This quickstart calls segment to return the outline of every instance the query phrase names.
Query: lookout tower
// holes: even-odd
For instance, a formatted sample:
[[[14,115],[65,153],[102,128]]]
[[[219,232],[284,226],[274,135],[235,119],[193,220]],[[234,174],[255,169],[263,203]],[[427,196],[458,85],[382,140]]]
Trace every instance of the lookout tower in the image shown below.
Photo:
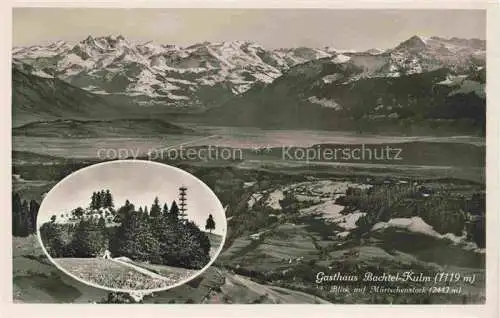
[[[183,186],[179,188],[179,202],[180,200],[179,207],[179,217],[181,220],[185,220],[187,208],[186,207],[187,205],[186,201],[187,201],[186,195],[187,197],[186,190],[187,192],[187,187]]]

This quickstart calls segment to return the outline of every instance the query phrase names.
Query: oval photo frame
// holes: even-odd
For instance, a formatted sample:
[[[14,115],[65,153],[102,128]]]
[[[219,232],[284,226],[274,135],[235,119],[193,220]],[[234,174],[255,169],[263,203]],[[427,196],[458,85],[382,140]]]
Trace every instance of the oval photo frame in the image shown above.
[[[196,278],[207,270],[220,254],[226,239],[227,223],[223,206],[213,191],[203,182],[193,175],[179,168],[156,162],[144,160],[116,160],[91,165],[75,171],[58,182],[46,195],[41,203],[37,219],[37,236],[44,253],[57,268],[69,276],[89,286],[114,292],[146,294],[168,290],[182,285]],[[120,283],[126,286],[136,284],[136,288],[116,288]],[[106,286],[98,281],[110,282]],[[89,202],[88,206],[82,204]]]

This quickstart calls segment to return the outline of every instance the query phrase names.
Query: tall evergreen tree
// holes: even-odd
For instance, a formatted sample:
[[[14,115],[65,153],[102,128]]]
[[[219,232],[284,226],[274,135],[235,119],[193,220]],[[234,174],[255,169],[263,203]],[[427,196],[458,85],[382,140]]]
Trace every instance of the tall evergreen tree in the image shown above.
[[[30,229],[30,233],[36,233],[37,228],[36,223],[38,213],[40,205],[39,205],[37,201],[33,200],[31,200],[29,206],[29,214],[31,221],[32,228]]]
[[[114,203],[112,195],[109,189],[107,190],[106,190],[104,198],[104,207],[108,208],[112,208],[114,207]]]
[[[208,230],[209,230],[210,234],[215,228],[215,222],[213,218],[212,214],[209,214],[209,216],[207,220],[206,221],[205,229]]]
[[[100,206],[98,207],[102,208],[106,207],[106,194],[105,190],[101,190],[100,193]]]
[[[135,209],[134,205],[129,202],[131,201],[127,200],[126,200],[124,205],[118,209],[115,219],[116,222],[121,222],[121,220],[125,219],[128,214],[132,213]]]
[[[179,208],[175,200],[172,203],[169,213],[169,218],[172,222],[173,221],[177,222],[179,218]]]
[[[159,200],[156,196],[150,210],[150,216],[152,217],[156,217],[160,216],[161,212],[161,208],[159,204]]]
[[[22,220],[21,216],[22,204],[21,198],[19,194],[20,193],[14,193],[12,197],[12,232],[13,236],[19,236],[20,229]]]
[[[94,209],[98,209],[98,197],[97,199],[98,194],[95,192],[93,192],[91,199],[90,208],[94,210]]]
[[[103,202],[103,198],[101,194],[101,192],[96,192],[95,201],[95,205],[94,209],[98,209],[102,206]]]
[[[163,216],[167,216],[169,212],[168,207],[166,202],[163,206],[162,213]]]
[[[30,233],[31,223],[30,219],[31,221],[29,210],[29,205],[27,201],[23,200],[21,208],[20,222],[21,222],[19,230],[19,236],[24,237],[28,236]]]
[[[146,205],[144,208],[144,213],[147,215],[149,215],[148,207]]]

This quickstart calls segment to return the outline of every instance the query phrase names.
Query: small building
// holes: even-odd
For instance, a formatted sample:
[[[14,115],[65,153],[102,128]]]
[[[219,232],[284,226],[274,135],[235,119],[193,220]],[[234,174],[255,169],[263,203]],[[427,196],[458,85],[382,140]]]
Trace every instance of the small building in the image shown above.
[[[102,258],[105,259],[109,259],[113,258],[111,256],[111,254],[109,250],[105,250],[105,251]]]

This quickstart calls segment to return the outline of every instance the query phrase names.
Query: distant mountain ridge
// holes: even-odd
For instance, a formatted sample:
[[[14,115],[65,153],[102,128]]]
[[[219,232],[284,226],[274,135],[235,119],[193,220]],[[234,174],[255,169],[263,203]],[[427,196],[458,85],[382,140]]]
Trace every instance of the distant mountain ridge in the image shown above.
[[[168,118],[171,111],[198,115],[196,120],[206,123],[221,125],[244,125],[268,128],[294,128],[373,131],[393,130],[414,133],[423,127],[424,131],[439,129],[484,135],[485,119],[486,44],[484,40],[414,36],[387,50],[374,49],[363,52],[339,51],[329,48],[318,49],[314,48],[266,49],[255,43],[240,41],[216,43],[204,42],[185,47],[149,43],[133,44],[121,36],[89,37],[73,45],[61,41],[46,45],[13,49],[13,117],[23,123],[61,119],[94,120],[125,118]]]
[[[142,44],[132,44],[121,36],[111,36],[95,37],[90,36],[73,46],[61,41],[47,45],[17,48],[13,50],[14,63],[24,63],[32,66],[34,75],[45,77],[56,77],[64,80],[71,84],[97,94],[123,94],[133,98],[138,104],[163,104],[176,106],[195,105],[202,108],[213,101],[219,101],[225,96],[229,97],[244,92],[254,85],[270,83],[289,67],[311,59],[329,56],[329,53],[320,50],[305,48],[274,50],[267,50],[258,44],[241,41],[214,43],[204,42],[185,47],[170,45],[159,45],[149,42]]]
[[[447,39],[436,37],[425,39],[416,35],[389,50],[369,50],[365,52],[344,52],[330,48],[310,48],[306,47],[275,49],[266,49],[258,44],[245,41],[237,41],[216,43],[204,42],[185,47],[156,44],[150,42],[134,44],[119,35],[96,37],[90,36],[74,45],[61,41],[49,44],[13,48],[14,63],[23,63],[32,66],[31,74],[45,78],[57,77],[73,85],[97,94],[124,95],[133,99],[137,104],[183,107],[211,108],[229,100],[236,95],[240,95],[254,87],[266,86],[297,65],[324,58],[330,58],[338,63],[350,60],[366,69],[358,77],[393,76],[425,72],[441,67],[448,67],[459,71],[474,66],[485,66],[485,41],[474,39],[468,40],[455,38]]]

